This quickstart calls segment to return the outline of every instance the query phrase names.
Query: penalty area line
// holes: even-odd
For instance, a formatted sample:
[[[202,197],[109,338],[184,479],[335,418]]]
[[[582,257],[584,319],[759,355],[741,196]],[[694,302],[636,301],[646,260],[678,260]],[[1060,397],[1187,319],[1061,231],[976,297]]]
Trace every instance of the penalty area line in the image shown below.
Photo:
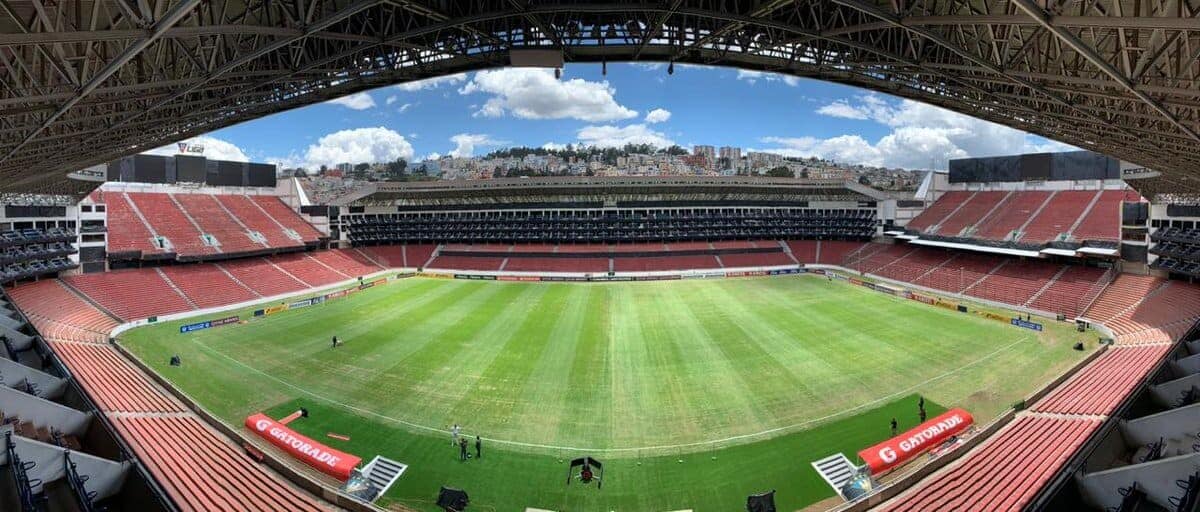
[[[806,427],[841,417],[853,412],[909,394],[918,388],[951,376],[985,361],[1019,344],[1029,340],[1022,338],[995,350],[975,360],[899,391],[831,414],[797,423],[773,428],[757,432],[737,435],[719,439],[676,444],[639,447],[611,448],[596,448],[552,445],[491,438],[487,439],[491,443],[528,448],[600,453],[623,453],[643,451],[669,450],[704,446],[746,440],[792,430],[802,430]],[[451,435],[449,430],[423,425],[382,414],[338,401],[283,380],[244,363],[213,348],[193,340],[200,349],[225,360],[244,369],[323,402],[370,417],[428,432]]]

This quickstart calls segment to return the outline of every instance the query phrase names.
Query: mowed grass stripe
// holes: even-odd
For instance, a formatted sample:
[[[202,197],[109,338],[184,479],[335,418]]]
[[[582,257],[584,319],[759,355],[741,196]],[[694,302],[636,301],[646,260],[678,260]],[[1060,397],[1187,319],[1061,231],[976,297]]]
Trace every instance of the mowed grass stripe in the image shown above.
[[[521,311],[516,305],[527,298],[539,295],[536,289],[500,286],[487,286],[480,283],[471,283],[472,288],[483,291],[472,295],[470,300],[455,304],[444,311],[418,321],[419,325],[434,327],[429,334],[412,341],[417,349],[399,359],[390,375],[404,377],[395,386],[382,378],[369,389],[386,390],[387,394],[379,400],[397,403],[389,408],[390,413],[404,417],[416,416],[425,419],[431,425],[447,428],[457,420],[452,417],[452,411],[470,390],[466,379],[477,379],[481,370],[491,358],[499,354],[503,347],[495,341],[495,333],[501,332],[519,318]]]
[[[522,430],[529,422],[513,422],[516,407],[525,401],[526,385],[542,352],[551,339],[551,325],[563,312],[566,288],[550,286],[528,287],[516,286],[531,291],[512,303],[506,308],[504,320],[494,325],[490,347],[496,349],[495,355],[485,364],[464,369],[464,373],[478,373],[478,377],[452,411],[451,417],[464,419],[504,431]],[[512,287],[507,282],[499,286]]]
[[[614,367],[609,356],[610,336],[612,329],[611,293],[613,289],[605,286],[581,286],[576,289],[586,295],[582,324],[574,339],[573,350],[565,367],[565,385],[557,402],[542,401],[531,405],[544,410],[547,403],[557,403],[563,412],[557,429],[552,438],[565,440],[580,439],[599,435],[606,439],[613,439],[615,417],[612,399],[597,400],[596,396],[612,396]]]

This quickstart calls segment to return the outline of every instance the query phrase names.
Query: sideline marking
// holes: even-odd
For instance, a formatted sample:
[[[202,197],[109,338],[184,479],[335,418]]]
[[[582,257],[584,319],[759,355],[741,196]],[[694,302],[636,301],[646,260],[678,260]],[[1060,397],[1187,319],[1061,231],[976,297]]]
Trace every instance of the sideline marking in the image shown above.
[[[677,444],[640,447],[612,448],[598,448],[562,446],[489,438],[489,442],[505,445],[542,449],[602,453],[613,453],[678,449],[744,440],[790,430],[803,430],[803,427],[840,417],[873,405],[906,395],[920,387],[953,375],[965,369],[987,360],[1027,340],[1023,338],[1015,341],[964,365],[889,395],[884,396],[835,413],[793,424],[773,428],[753,433],[741,434],[720,439]],[[192,338],[192,343],[197,345],[200,349],[250,371],[323,402],[368,416],[420,430],[442,434],[451,434],[449,430],[419,424],[385,415],[335,400],[288,382],[250,366]]]

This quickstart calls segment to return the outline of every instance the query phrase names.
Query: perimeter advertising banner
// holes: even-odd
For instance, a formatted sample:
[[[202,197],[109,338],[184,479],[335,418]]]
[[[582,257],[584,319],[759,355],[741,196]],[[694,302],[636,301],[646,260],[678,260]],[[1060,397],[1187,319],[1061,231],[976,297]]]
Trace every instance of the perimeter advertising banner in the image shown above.
[[[859,457],[865,461],[873,475],[903,464],[924,452],[937,446],[953,436],[966,430],[973,422],[972,416],[964,410],[955,408],[927,421],[900,435],[858,452]]]
[[[257,413],[246,418],[245,426],[277,447],[299,460],[343,482],[349,479],[353,469],[361,463],[361,458],[328,447],[292,430],[263,414]]]

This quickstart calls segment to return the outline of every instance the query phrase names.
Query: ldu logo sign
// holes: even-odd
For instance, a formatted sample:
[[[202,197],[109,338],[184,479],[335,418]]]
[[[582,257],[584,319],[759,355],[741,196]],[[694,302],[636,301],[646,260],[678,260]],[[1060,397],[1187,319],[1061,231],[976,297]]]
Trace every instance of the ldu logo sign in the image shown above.
[[[183,142],[179,142],[177,145],[179,153],[186,154],[202,154],[204,151],[204,146],[197,144],[191,144]]]

